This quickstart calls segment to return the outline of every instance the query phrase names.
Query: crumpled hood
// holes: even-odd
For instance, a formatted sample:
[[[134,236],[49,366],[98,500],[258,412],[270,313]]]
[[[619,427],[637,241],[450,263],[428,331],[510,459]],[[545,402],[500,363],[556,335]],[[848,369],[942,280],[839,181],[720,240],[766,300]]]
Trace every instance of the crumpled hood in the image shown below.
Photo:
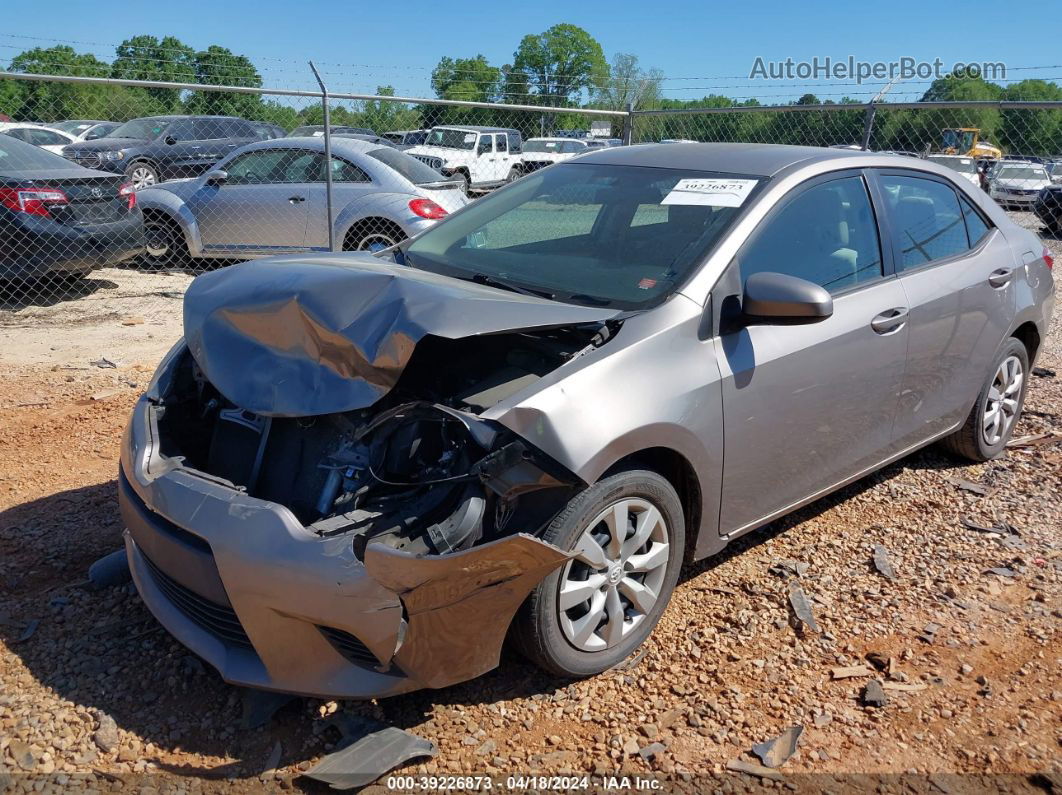
[[[583,307],[505,291],[385,262],[365,253],[280,257],[241,263],[197,277],[188,288],[184,301],[184,332],[190,351],[208,379],[226,398],[242,408],[267,416],[306,416],[347,411],[371,406],[394,386],[418,343],[426,334],[452,339],[469,336],[565,326],[604,320],[620,314],[616,309]]]

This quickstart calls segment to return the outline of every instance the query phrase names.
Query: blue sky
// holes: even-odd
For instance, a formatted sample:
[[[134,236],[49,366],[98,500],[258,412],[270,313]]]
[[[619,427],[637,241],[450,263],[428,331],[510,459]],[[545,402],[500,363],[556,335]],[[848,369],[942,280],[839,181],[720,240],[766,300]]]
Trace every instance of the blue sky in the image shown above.
[[[971,0],[958,5],[894,0],[888,4],[763,2],[727,3],[667,1],[629,3],[622,0],[527,0],[497,3],[385,2],[324,2],[320,0],[183,0],[179,4],[106,0],[48,0],[38,3],[7,3],[0,40],[0,63],[28,47],[67,41],[86,42],[72,46],[110,60],[115,43],[135,34],[174,35],[196,48],[216,43],[253,58],[268,86],[303,88],[313,84],[305,62],[313,57],[327,74],[333,91],[372,92],[378,84],[391,84],[402,95],[428,95],[430,70],[442,55],[469,56],[481,53],[497,65],[510,62],[521,37],[564,21],[583,27],[599,40],[608,58],[618,51],[636,53],[644,66],[659,67],[667,77],[663,93],[676,98],[696,98],[712,92],[786,102],[805,92],[805,82],[821,97],[839,99],[844,92],[865,100],[880,86],[814,85],[815,81],[751,81],[746,78],[756,58],[809,60],[814,56],[889,62],[904,56],[930,61],[1003,61],[1010,69],[1009,77],[1062,77],[1062,67],[1032,71],[1015,68],[1062,63],[1052,34],[1062,17],[1056,0],[1029,0],[1022,4],[1022,32],[1004,36],[991,21],[1003,14],[1006,4]],[[910,83],[893,90],[891,98],[918,98],[926,83]]]

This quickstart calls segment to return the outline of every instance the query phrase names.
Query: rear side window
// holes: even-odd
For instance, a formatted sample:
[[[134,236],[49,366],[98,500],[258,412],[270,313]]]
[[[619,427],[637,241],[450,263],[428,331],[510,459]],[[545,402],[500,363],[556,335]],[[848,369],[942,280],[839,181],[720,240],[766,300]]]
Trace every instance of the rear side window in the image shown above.
[[[862,177],[854,176],[827,181],[806,189],[765,220],[738,255],[742,281],[758,272],[780,272],[813,282],[835,293],[882,277],[880,246],[875,219]]]
[[[520,153],[522,146],[522,139],[520,134],[516,132],[507,133],[509,151],[515,153]]]
[[[955,191],[943,183],[923,178],[892,175],[883,175],[880,179],[889,212],[895,245],[899,253],[898,269],[902,271],[916,268],[931,262],[963,253],[970,247],[964,222]]]
[[[415,185],[435,183],[443,180],[442,175],[419,160],[396,149],[383,147],[376,149],[370,150],[367,155],[394,170]]]
[[[969,244],[971,248],[976,247],[980,242],[989,232],[991,228],[988,224],[965,197],[960,197],[960,201],[962,212],[966,227]]]

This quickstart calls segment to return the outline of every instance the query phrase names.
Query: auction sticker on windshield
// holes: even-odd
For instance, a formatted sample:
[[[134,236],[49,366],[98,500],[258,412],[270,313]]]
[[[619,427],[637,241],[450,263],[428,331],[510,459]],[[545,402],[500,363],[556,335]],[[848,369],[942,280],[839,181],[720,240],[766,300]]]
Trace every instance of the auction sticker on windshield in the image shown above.
[[[719,207],[739,207],[756,184],[757,180],[745,179],[688,178],[679,180],[661,202],[662,205],[703,205]]]

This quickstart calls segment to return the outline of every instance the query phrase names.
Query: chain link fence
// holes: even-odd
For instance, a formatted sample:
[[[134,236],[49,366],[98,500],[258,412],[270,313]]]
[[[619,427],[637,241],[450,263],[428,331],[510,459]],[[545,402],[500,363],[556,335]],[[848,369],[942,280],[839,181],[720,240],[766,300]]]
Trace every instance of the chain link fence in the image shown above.
[[[179,314],[182,290],[196,274],[239,261],[277,254],[383,249],[413,235],[488,192],[539,169],[600,147],[676,141],[744,142],[861,148],[934,159],[951,167],[1013,209],[1029,211],[1042,189],[1062,179],[1062,102],[845,104],[713,107],[674,110],[607,110],[511,105],[386,96],[309,91],[0,73],[0,144],[0,327],[51,322],[56,306],[78,322],[107,316]],[[1058,211],[1043,218],[1058,233]],[[538,223],[569,223],[544,213]]]

